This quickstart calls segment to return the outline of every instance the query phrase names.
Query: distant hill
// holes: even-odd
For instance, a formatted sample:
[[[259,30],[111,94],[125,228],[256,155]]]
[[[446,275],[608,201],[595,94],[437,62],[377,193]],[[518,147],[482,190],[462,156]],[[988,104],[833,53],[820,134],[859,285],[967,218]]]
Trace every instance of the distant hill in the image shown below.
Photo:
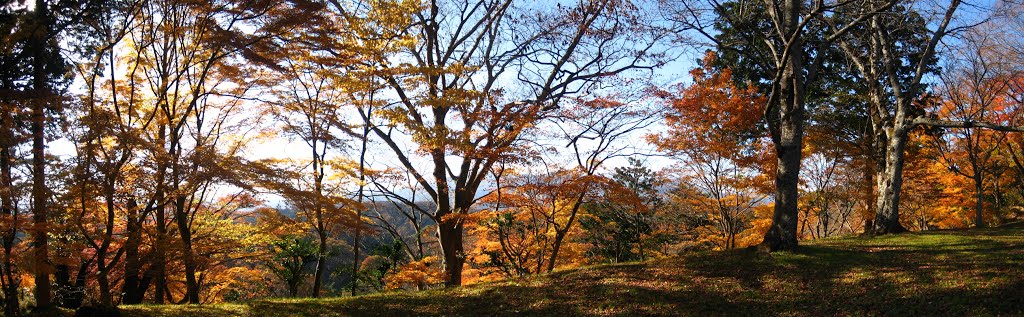
[[[798,252],[784,252],[767,255],[748,250],[697,253],[647,262],[579,268],[533,277],[465,287],[460,289],[386,293],[349,298],[270,300],[241,304],[194,306],[125,306],[125,316],[402,316],[425,315],[469,316],[522,315],[559,316],[589,315],[738,316],[788,315],[793,316],[871,315],[928,316],[999,315],[1024,315],[1024,228],[1010,228],[927,232],[868,238],[833,239],[806,243]]]

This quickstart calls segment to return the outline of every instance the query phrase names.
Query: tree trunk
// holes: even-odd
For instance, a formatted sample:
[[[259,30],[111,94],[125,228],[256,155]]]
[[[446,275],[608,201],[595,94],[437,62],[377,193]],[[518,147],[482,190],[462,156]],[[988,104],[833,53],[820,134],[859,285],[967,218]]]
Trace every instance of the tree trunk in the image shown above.
[[[33,57],[33,85],[35,92],[35,100],[31,101],[32,109],[31,133],[32,137],[32,206],[34,227],[32,232],[33,238],[33,250],[35,289],[35,296],[37,308],[44,311],[53,307],[50,280],[50,269],[48,242],[47,188],[45,182],[45,110],[48,99],[52,97],[45,68],[47,63],[46,46],[49,31],[48,4],[42,0],[37,0],[35,4],[37,29],[33,37],[32,49]]]
[[[3,271],[4,315],[10,317],[17,316],[19,311],[18,287],[20,283],[20,278],[17,278],[18,275],[14,272],[12,267],[13,259],[12,253],[13,243],[8,243],[5,236],[4,247],[4,264]]]
[[[446,287],[456,287],[462,285],[462,275],[463,265],[465,260],[463,246],[463,227],[460,220],[452,219],[439,221],[437,229],[444,261],[445,273],[447,277],[445,284]]]
[[[189,218],[189,212],[185,209],[186,197],[180,196],[175,199],[175,217],[182,245],[182,258],[185,270],[186,288],[185,300],[191,304],[200,304],[199,295],[200,288],[196,275],[196,265],[192,245],[192,238]]]
[[[156,183],[158,187],[154,196],[155,205],[153,211],[155,214],[155,222],[156,240],[152,248],[151,266],[147,273],[151,272],[155,282],[154,299],[154,304],[163,304],[165,301],[165,289],[167,288],[166,273],[166,262],[167,232],[165,197],[164,189],[168,163],[164,161],[159,161],[157,168],[157,172]],[[163,124],[159,126],[158,139],[158,143],[162,146],[165,144],[169,128],[167,125]],[[173,156],[173,142],[172,147],[168,152],[168,156]]]
[[[570,211],[570,215],[564,227],[560,229],[556,226],[555,229],[556,231],[555,238],[552,245],[552,252],[547,264],[547,272],[552,272],[556,266],[557,259],[559,254],[560,248],[564,241],[564,239],[568,234],[572,227],[576,216],[579,212],[583,203],[587,192],[590,188],[584,188],[575,199],[574,204]]]
[[[560,248],[566,235],[567,231],[557,231],[552,246],[551,254],[547,262],[546,272],[552,272],[556,266],[557,259],[560,251]],[[619,248],[620,250],[623,248]]]
[[[100,300],[101,304],[106,305],[111,305],[112,301],[112,296],[110,290],[110,284],[108,276],[109,274],[109,269],[104,263],[103,257],[107,256],[104,251],[102,258],[98,252],[97,256],[98,260],[97,265],[97,280],[99,288],[100,294]]]
[[[301,281],[301,274],[295,274],[287,281],[288,285],[289,297],[293,298],[297,297],[299,285]]]
[[[125,249],[124,281],[122,287],[122,298],[121,303],[129,305],[138,304],[142,303],[145,293],[145,289],[141,288],[141,280],[140,273],[142,265],[142,260],[139,254],[139,249],[141,241],[141,224],[139,219],[138,206],[135,199],[130,199],[127,206],[126,233],[126,237],[123,248]]]
[[[154,277],[155,282],[154,301],[155,304],[164,304],[164,290],[167,287],[165,265],[166,267],[165,251],[167,231],[165,220],[165,211],[163,206],[158,206],[155,208],[156,228],[156,242],[153,248],[153,253],[151,266],[150,270]],[[163,201],[161,196],[157,201]]]
[[[111,266],[116,265],[116,263],[107,263],[107,256],[114,234],[113,229],[116,216],[114,199],[116,178],[109,178],[104,187],[104,191],[106,206],[105,230],[103,236],[103,241],[97,250],[96,258],[97,260],[97,280],[100,291],[100,302],[105,305],[112,305],[112,298],[110,287],[109,274]]]
[[[366,164],[366,158],[368,137],[370,132],[370,128],[369,124],[365,124],[363,130],[359,160],[359,174],[360,180],[357,197],[357,202],[360,206],[357,207],[356,214],[355,231],[353,241],[353,264],[352,271],[354,276],[357,274],[359,266],[361,230],[362,218],[362,204],[364,200],[364,196],[366,172],[365,170]],[[358,279],[352,278],[351,296],[356,296],[358,284]],[[372,113],[372,108],[368,108],[365,116],[368,121]],[[417,230],[417,238],[420,232]]]
[[[312,298],[319,298],[321,291],[322,281],[326,263],[327,239],[326,224],[324,223],[323,206],[324,199],[323,190],[324,168],[323,162],[324,156],[318,152],[318,143],[315,136],[312,141],[313,159],[313,164],[315,192],[317,201],[315,203],[316,230],[318,237],[318,246],[312,293]],[[326,152],[326,143],[324,146],[324,152]]]
[[[899,207],[902,184],[902,174],[905,161],[904,151],[907,140],[908,129],[904,124],[896,123],[896,127],[889,138],[885,153],[884,168],[877,177],[877,186],[878,190],[876,212],[873,230],[875,234],[887,234],[904,232],[907,230],[900,224],[899,213]],[[903,119],[898,117],[897,121]]]
[[[974,175],[973,179],[975,184],[975,226],[978,228],[982,228],[987,227],[983,216],[983,197],[984,193],[983,182],[983,176],[979,169],[980,167],[976,164],[974,168]]]
[[[777,165],[774,199],[775,203],[771,226],[765,235],[760,247],[769,251],[792,250],[797,247],[798,201],[799,169],[802,158],[804,111],[804,77],[803,44],[799,36],[793,36],[791,42],[785,44],[785,49],[788,53],[786,59],[778,63],[783,69],[782,75],[778,82],[774,83],[779,100],[769,105],[768,121],[777,158]],[[799,0],[785,0],[777,23],[783,37],[789,37],[799,32],[798,26],[803,3]],[[778,2],[767,1],[768,8],[778,6]]]
[[[57,265],[55,269],[54,277],[55,283],[58,287],[56,291],[56,304],[61,307],[74,309],[82,306],[84,300],[86,288],[85,289],[86,280],[91,264],[91,260],[86,260],[79,263],[77,274],[72,283],[70,266],[65,264]]]
[[[783,138],[788,139],[782,145],[776,146],[778,153],[778,169],[776,176],[775,206],[771,226],[765,236],[761,245],[771,251],[786,250],[794,250],[797,246],[798,190],[800,160],[802,156],[800,152],[802,141],[802,124],[798,124],[797,129],[790,129],[790,136]]]
[[[35,292],[38,307],[43,308],[52,307],[50,280],[50,265],[48,255],[48,213],[46,204],[47,200],[47,188],[45,182],[45,138],[44,134],[45,118],[45,101],[40,99],[33,103],[31,131],[33,140],[32,153],[33,178],[32,193],[33,199],[32,203],[34,227],[33,234],[34,273],[36,285]]]
[[[319,297],[322,285],[322,281],[326,263],[326,259],[327,239],[326,234],[322,229],[318,231],[318,244],[317,259],[314,276],[314,281],[312,293],[312,297],[316,298]]]
[[[0,195],[0,209],[2,209],[2,222],[5,226],[1,230],[3,246],[3,251],[2,276],[4,300],[4,316],[17,316],[19,307],[18,288],[20,282],[19,275],[14,269],[13,249],[17,231],[17,224],[14,200],[10,190],[1,190]],[[0,187],[10,189],[13,185],[12,165],[13,161],[11,150],[16,144],[13,133],[13,109],[0,109],[0,130],[0,167]]]

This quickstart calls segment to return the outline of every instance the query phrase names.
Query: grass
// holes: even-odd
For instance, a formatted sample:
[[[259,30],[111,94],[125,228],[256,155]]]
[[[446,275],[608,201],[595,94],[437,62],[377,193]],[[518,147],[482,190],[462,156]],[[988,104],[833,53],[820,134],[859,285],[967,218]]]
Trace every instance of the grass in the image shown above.
[[[784,252],[768,255],[746,250],[704,252],[646,262],[587,267],[528,278],[473,286],[460,289],[385,293],[351,298],[266,300],[243,304],[191,306],[124,306],[124,314],[129,317],[158,316],[387,316],[432,315],[464,316],[527,315],[562,316],[585,315],[690,315],[694,316],[749,315],[815,316],[936,315],[1024,315],[1024,227],[954,231],[941,231],[869,238],[846,238],[808,242],[798,252]]]

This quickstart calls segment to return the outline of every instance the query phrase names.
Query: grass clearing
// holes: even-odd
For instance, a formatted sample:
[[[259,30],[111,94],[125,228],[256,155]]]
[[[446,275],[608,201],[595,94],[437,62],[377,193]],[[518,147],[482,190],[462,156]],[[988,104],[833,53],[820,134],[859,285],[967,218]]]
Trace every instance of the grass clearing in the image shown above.
[[[809,242],[796,252],[783,252],[767,255],[745,250],[697,253],[645,262],[595,266],[561,271],[530,278],[477,285],[460,289],[417,292],[395,292],[354,297],[319,299],[279,299],[240,304],[189,306],[123,306],[124,314],[130,317],[167,316],[183,317],[200,316],[405,316],[413,315],[486,316],[538,315],[545,316],[596,315],[611,316],[662,315],[666,316],[751,315],[812,316],[835,315],[859,316],[866,315],[1024,315],[1024,228],[996,228],[989,229],[937,231],[890,236],[831,239]]]

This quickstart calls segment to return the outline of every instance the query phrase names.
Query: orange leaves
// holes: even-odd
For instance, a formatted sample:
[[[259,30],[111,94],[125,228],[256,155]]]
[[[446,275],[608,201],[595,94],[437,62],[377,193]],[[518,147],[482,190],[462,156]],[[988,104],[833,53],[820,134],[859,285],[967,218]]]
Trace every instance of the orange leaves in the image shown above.
[[[575,266],[585,261],[583,257],[585,249],[577,242],[582,230],[576,223],[578,217],[582,217],[582,204],[592,199],[616,197],[614,182],[605,177],[587,175],[576,169],[554,171],[546,174],[518,176],[505,180],[501,189],[481,199],[490,208],[476,214],[479,220],[469,224],[468,231],[476,237],[471,254],[468,258],[484,278],[495,275],[510,277],[544,272],[550,267],[565,265]],[[556,265],[551,264],[551,252],[556,246],[560,249]]]
[[[708,52],[703,62],[704,66],[691,71],[694,81],[692,85],[675,87],[673,91],[660,91],[656,94],[665,100],[668,110],[666,116],[666,125],[670,128],[666,135],[648,137],[660,148],[672,152],[687,152],[691,151],[710,152],[727,157],[739,157],[744,151],[743,146],[749,144],[751,139],[761,136],[758,124],[762,116],[766,100],[753,86],[743,88],[734,85],[730,69],[717,70],[712,67],[716,57],[715,53]]]
[[[411,288],[420,288],[429,285],[437,284],[443,281],[445,276],[439,258],[432,256],[427,256],[422,259],[410,262],[400,266],[397,273],[387,278],[386,285],[386,289]]]
[[[679,187],[674,196],[675,202],[684,212],[697,241],[727,249],[742,246],[741,234],[745,232],[765,196],[772,187],[768,174],[774,167],[774,160],[768,160],[763,131],[759,125],[766,101],[753,87],[742,88],[733,83],[730,69],[714,69],[716,54],[708,51],[701,68],[690,71],[695,83],[688,86],[676,86],[674,91],[662,91],[657,94],[665,101],[667,133],[648,137],[661,149],[678,156],[683,161],[679,173]]]

